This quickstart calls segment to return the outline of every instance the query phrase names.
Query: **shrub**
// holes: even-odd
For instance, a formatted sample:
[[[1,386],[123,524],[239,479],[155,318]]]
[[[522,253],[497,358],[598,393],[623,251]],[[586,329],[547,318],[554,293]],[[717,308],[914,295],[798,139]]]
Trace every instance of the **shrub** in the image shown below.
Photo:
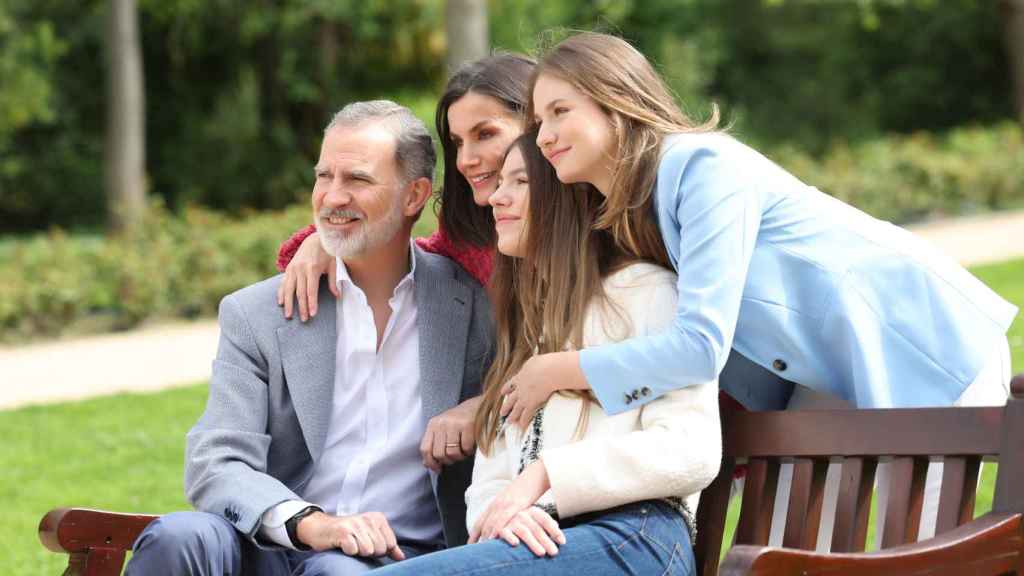
[[[125,329],[151,317],[192,317],[213,315],[222,296],[273,274],[278,244],[310,220],[306,204],[281,211],[242,213],[234,218],[202,208],[188,208],[176,216],[156,204],[140,232],[133,238],[110,239],[99,236],[69,235],[58,230],[37,237],[0,242],[0,340],[13,341],[68,332]],[[936,216],[1000,209],[1024,204],[1024,138],[1018,125],[1007,124],[989,128],[962,128],[942,136],[923,134],[884,138],[856,145],[835,144],[819,159],[794,149],[769,150],[766,154],[807,182],[877,217],[900,223]],[[426,210],[413,235],[428,235],[436,224],[430,210]]]
[[[921,133],[908,136],[890,136],[851,146],[843,143],[833,145],[819,161],[793,148],[778,149],[768,155],[804,181],[879,218],[904,223],[934,217],[1003,209],[1024,203],[1024,136],[1019,125],[1008,123],[989,128],[972,127],[957,129],[944,136]]]

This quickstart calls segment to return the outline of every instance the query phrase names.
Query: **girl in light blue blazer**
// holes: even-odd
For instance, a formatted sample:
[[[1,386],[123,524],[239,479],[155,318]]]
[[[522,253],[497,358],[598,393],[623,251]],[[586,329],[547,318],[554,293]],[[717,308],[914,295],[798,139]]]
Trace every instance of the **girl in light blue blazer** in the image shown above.
[[[590,388],[609,414],[639,406],[675,389],[719,378],[721,388],[752,410],[785,408],[795,382],[800,393],[862,408],[938,406],[1005,402],[1009,377],[1007,330],[1018,311],[967,271],[903,229],[878,220],[803,183],[755,151],[716,129],[717,110],[709,124],[697,125],[679,110],[666,86],[643,55],[620,38],[584,32],[561,42],[543,58],[533,74],[527,118],[538,124],[538,144],[564,183],[590,183],[606,198],[598,226],[610,229],[622,249],[636,253],[653,242],[661,242],[678,274],[678,302],[670,330],[593,349],[545,354],[532,358],[506,386],[505,413],[523,425],[554,390]],[[644,234],[653,218],[661,237]]]

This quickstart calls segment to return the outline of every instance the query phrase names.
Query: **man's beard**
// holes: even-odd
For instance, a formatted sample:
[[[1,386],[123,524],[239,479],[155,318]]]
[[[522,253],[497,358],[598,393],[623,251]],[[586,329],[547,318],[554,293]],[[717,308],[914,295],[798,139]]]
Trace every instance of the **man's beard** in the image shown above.
[[[330,255],[344,259],[361,256],[389,242],[402,229],[403,217],[399,203],[395,200],[393,208],[380,220],[374,223],[366,223],[364,214],[351,210],[333,210],[323,207],[317,216],[315,223],[322,247]],[[348,232],[343,232],[322,226],[321,222],[331,216],[346,218],[358,218],[355,229]]]

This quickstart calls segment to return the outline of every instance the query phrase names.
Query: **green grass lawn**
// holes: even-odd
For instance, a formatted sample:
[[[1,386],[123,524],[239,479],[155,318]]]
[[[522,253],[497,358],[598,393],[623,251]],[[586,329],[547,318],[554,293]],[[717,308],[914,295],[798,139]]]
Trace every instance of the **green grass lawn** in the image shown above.
[[[61,573],[68,558],[44,550],[36,537],[37,522],[48,509],[59,506],[84,506],[121,511],[160,513],[188,508],[182,493],[184,434],[201,413],[206,399],[206,386],[200,385],[148,395],[128,394],[78,402],[0,412],[0,437],[7,438],[5,450],[0,451],[0,498],[6,505],[5,519],[0,525],[0,537],[6,552],[0,556],[0,574],[50,576]],[[1024,260],[972,269],[975,274],[1009,300],[1024,308]],[[1015,371],[1024,370],[1024,321],[1018,319],[1009,332]],[[990,509],[996,467],[988,466],[985,471],[976,509],[979,513]],[[731,511],[726,542],[730,541],[738,506]]]

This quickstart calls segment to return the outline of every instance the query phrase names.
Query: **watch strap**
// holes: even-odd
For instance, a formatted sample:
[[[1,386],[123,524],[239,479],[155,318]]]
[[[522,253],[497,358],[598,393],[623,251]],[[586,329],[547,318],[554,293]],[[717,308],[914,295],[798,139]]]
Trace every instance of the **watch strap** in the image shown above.
[[[308,551],[312,548],[301,542],[297,535],[297,528],[300,521],[304,518],[316,512],[323,512],[320,508],[313,506],[309,506],[299,511],[285,522],[285,526],[288,537],[292,544],[297,550],[304,551]]]

